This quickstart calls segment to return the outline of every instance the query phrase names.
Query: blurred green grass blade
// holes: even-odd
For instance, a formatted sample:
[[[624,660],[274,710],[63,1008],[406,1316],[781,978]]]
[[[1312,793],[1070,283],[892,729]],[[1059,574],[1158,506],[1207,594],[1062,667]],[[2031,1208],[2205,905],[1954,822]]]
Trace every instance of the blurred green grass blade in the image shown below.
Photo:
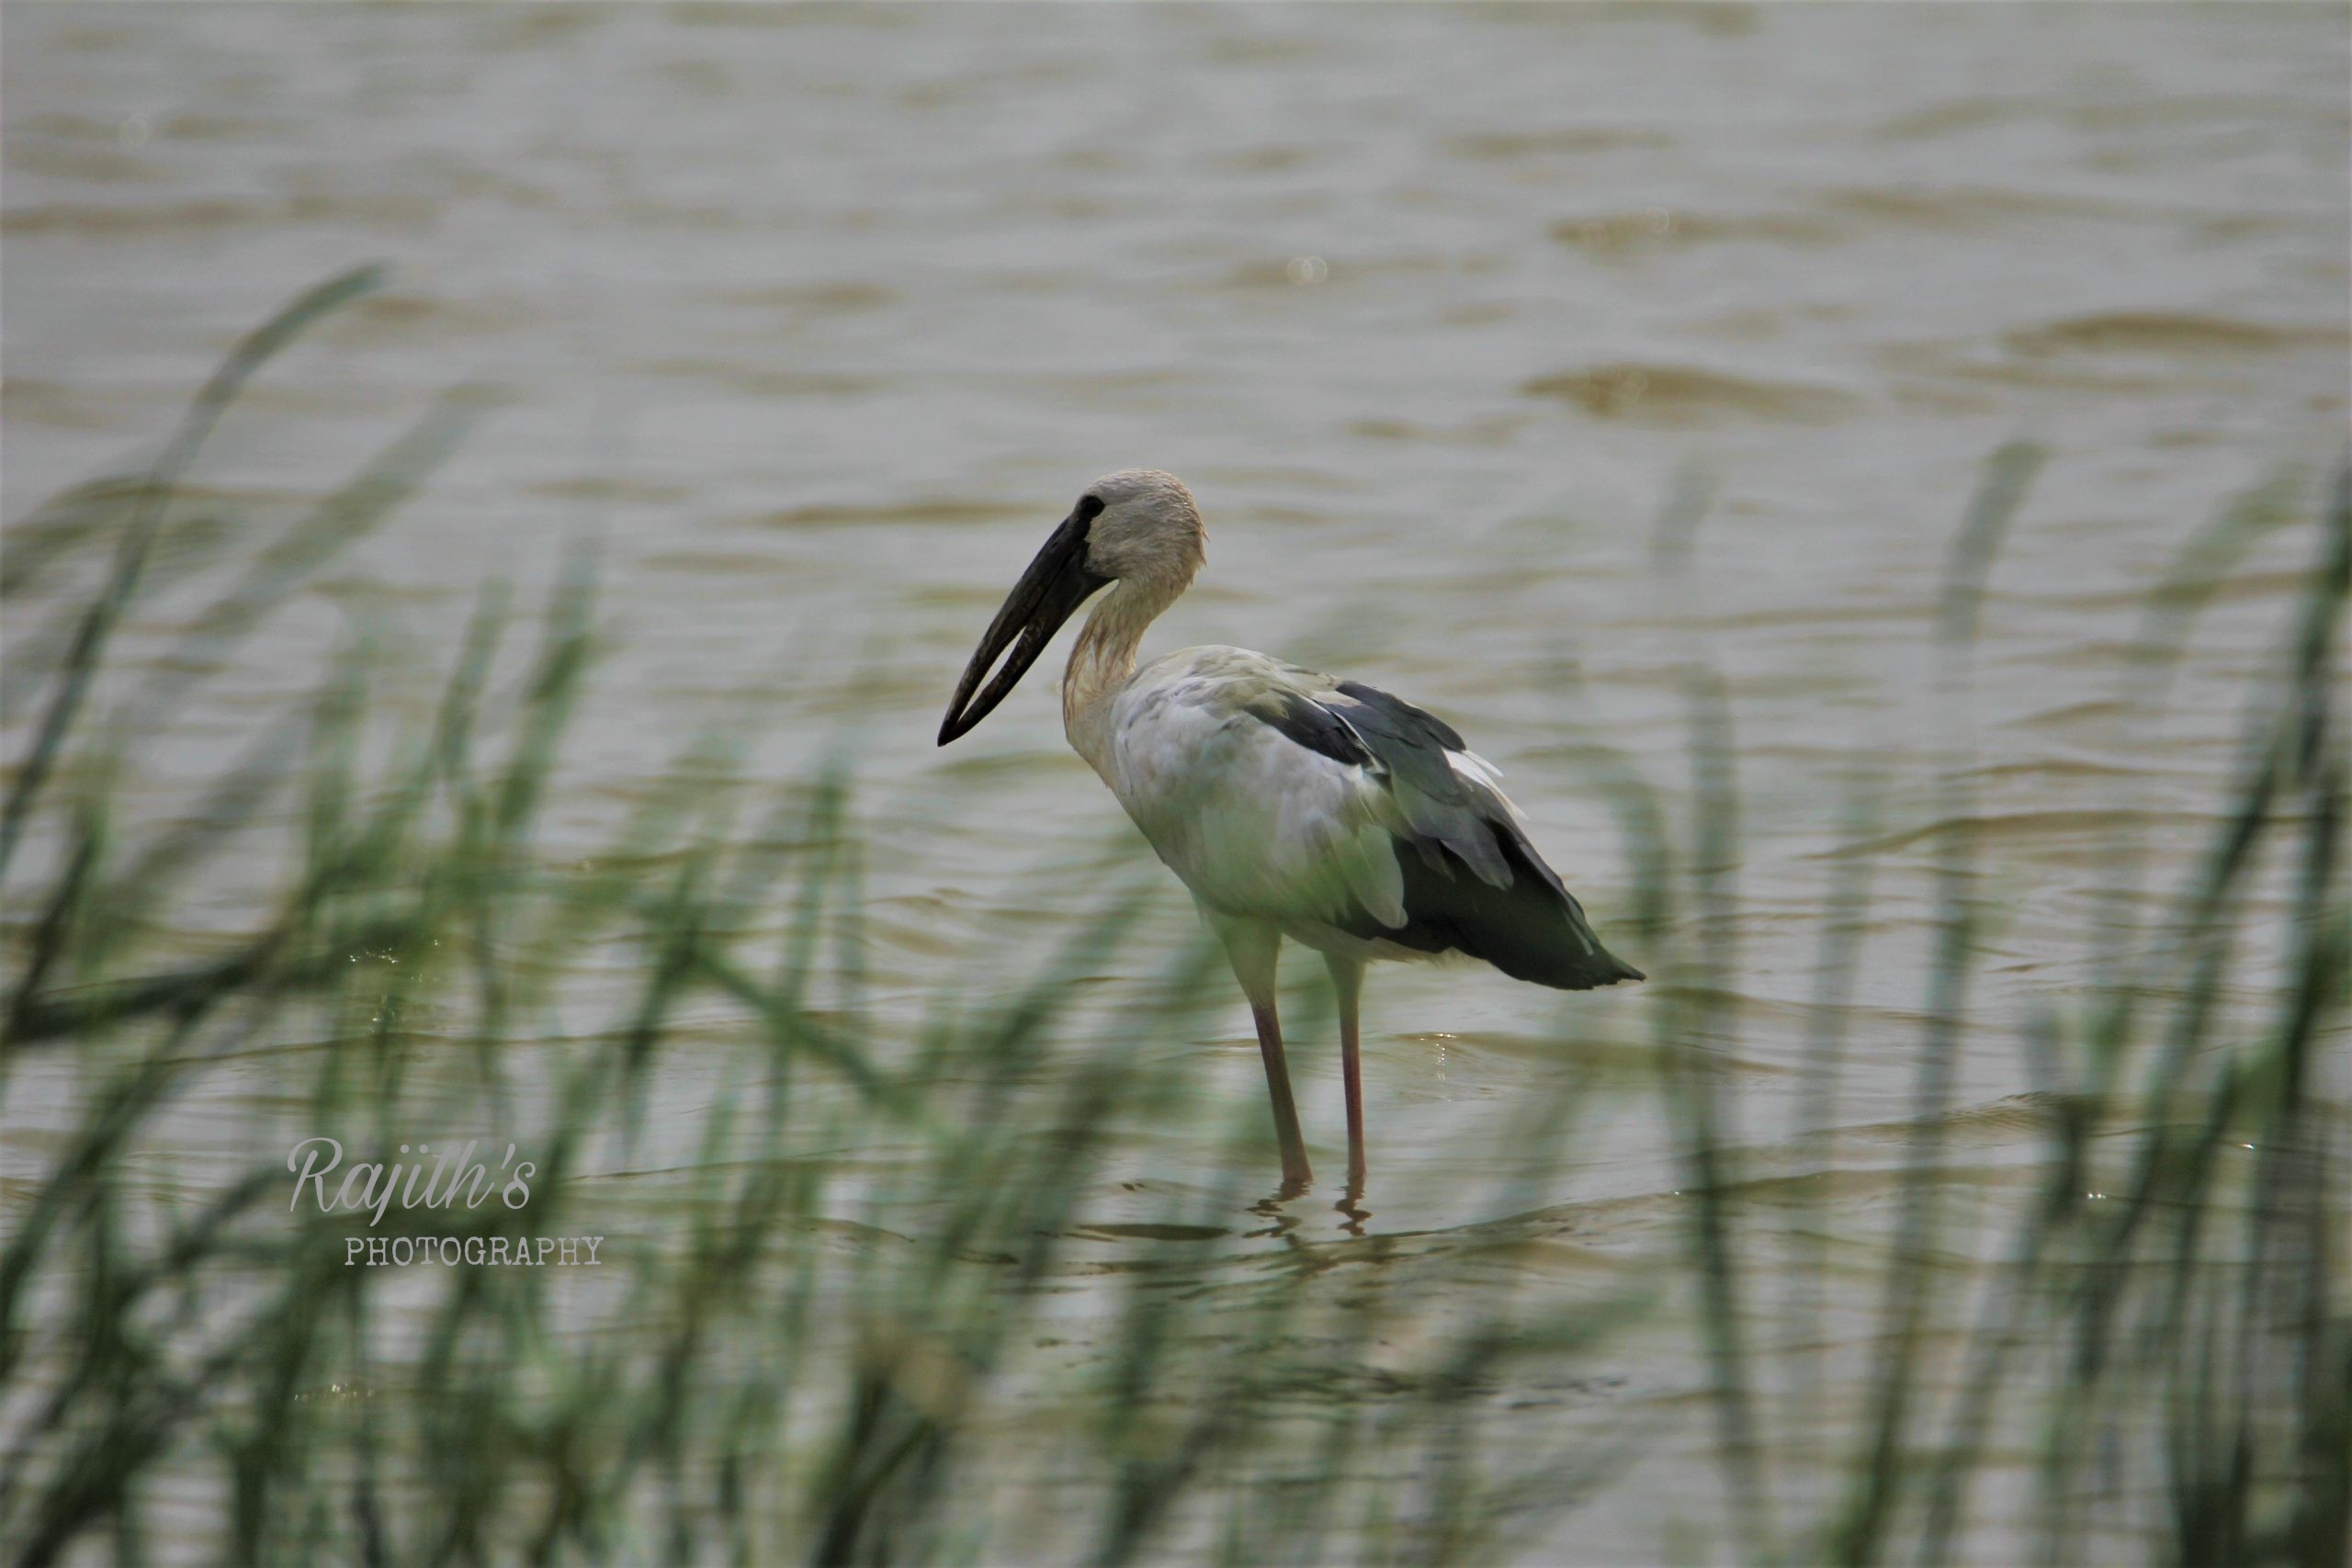
[[[1937,639],[1947,646],[1973,644],[1976,637],[1983,601],[1991,570],[2010,525],[2049,455],[2044,447],[2017,441],[1998,449],[1986,464],[1960,528],[1953,536],[1947,553],[1937,608]]]
[[[245,637],[320,569],[364,538],[409,499],[458,446],[487,400],[481,389],[465,388],[444,395],[428,413],[356,476],[322,500],[251,562],[232,587],[198,614],[129,704],[134,728],[150,728],[184,699],[189,688],[227,661]]]
[[[198,392],[183,422],[149,473],[138,504],[126,520],[107,583],[90,602],[68,651],[49,705],[0,809],[0,877],[11,864],[27,817],[40,795],[87,691],[112,631],[137,592],[140,576],[168,496],[220,418],[254,374],[317,320],[379,287],[385,274],[382,267],[370,265],[340,275],[308,290],[243,340]]]

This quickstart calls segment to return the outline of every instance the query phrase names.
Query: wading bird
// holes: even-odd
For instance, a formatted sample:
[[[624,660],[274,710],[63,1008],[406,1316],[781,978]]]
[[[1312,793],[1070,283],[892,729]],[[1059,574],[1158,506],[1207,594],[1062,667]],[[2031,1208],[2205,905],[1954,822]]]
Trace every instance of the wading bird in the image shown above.
[[[1091,484],[1018,581],[962,674],[938,735],[942,747],[967,732],[1001,702],[1079,605],[1107,586],[1075,645],[1060,693],[1067,737],[1194,897],[1222,944],[1252,1011],[1268,1080],[1286,1190],[1302,1190],[1311,1179],[1285,1064],[1276,1007],[1276,957],[1284,936],[1323,953],[1337,994],[1349,1144],[1349,1189],[1360,1192],[1366,1173],[1357,1011],[1366,961],[1466,954],[1519,979],[1572,991],[1645,977],[1600,946],[1577,901],[1533,848],[1492,769],[1443,721],[1388,694],[1233,647],[1188,648],[1136,669],[1136,653],[1147,627],[1185,591],[1204,561],[1205,529],[1190,491],[1167,472],[1124,469]]]

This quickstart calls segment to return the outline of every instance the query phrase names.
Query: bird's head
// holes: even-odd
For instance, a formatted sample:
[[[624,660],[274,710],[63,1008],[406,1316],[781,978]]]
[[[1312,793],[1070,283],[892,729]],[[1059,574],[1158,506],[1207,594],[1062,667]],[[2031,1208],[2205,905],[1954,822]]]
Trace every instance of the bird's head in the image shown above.
[[[1159,599],[1172,599],[1188,586],[1205,559],[1205,529],[1191,491],[1174,475],[1153,469],[1125,469],[1103,476],[1090,485],[1079,502],[1078,511],[1095,513],[1087,526],[1087,558],[1090,570],[1109,580],[1130,582]]]
[[[1122,583],[1154,613],[1182,592],[1205,560],[1205,528],[1189,490],[1171,474],[1153,469],[1124,469],[1106,475],[1089,485],[1014,586],[964,671],[938,735],[942,746],[967,732],[998,705],[1042,653],[1057,630],[1088,597],[1112,582]]]

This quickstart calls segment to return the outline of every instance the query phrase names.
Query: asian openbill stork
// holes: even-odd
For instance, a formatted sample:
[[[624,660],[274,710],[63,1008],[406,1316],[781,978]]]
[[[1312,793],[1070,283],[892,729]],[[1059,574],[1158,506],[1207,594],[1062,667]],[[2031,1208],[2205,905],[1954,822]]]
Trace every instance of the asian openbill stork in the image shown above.
[[[967,732],[1001,702],[1078,606],[1105,587],[1072,652],[1061,692],[1066,735],[1193,895],[1222,943],[1254,1014],[1288,1191],[1310,1181],[1276,1013],[1276,956],[1284,935],[1323,953],[1337,993],[1349,1141],[1349,1188],[1360,1192],[1366,1171],[1357,1019],[1365,962],[1465,953],[1519,979],[1567,990],[1645,978],[1600,945],[1576,900],[1537,852],[1490,767],[1445,722],[1388,694],[1229,646],[1183,649],[1137,670],[1136,653],[1146,628],[1184,592],[1205,559],[1204,523],[1189,490],[1168,472],[1124,469],[1091,484],[1018,581],[963,672],[937,738],[943,746]]]

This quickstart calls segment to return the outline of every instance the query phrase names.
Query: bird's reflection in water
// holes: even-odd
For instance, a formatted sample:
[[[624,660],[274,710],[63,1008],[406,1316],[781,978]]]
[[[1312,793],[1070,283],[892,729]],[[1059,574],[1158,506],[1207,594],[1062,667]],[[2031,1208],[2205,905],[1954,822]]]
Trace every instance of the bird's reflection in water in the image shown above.
[[[1265,1228],[1245,1233],[1246,1238],[1291,1237],[1300,1225],[1299,1218],[1288,1211],[1287,1203],[1305,1193],[1306,1183],[1286,1180],[1271,1194],[1250,1206],[1249,1212],[1271,1222]]]
[[[1364,1222],[1371,1218],[1371,1211],[1363,1206],[1364,1189],[1362,1183],[1351,1183],[1347,1188],[1340,1201],[1333,1205],[1334,1210],[1347,1218],[1342,1229],[1351,1235],[1360,1237],[1365,1235]]]
[[[1289,1204],[1307,1191],[1306,1184],[1286,1182],[1269,1196],[1250,1206],[1249,1212],[1271,1222],[1265,1228],[1243,1233],[1248,1239],[1283,1238],[1302,1246],[1306,1238],[1295,1235],[1303,1222],[1290,1211]],[[1349,1185],[1333,1209],[1346,1219],[1341,1227],[1350,1236],[1361,1237],[1366,1235],[1365,1224],[1372,1216],[1372,1211],[1363,1206],[1364,1188],[1361,1183]]]

